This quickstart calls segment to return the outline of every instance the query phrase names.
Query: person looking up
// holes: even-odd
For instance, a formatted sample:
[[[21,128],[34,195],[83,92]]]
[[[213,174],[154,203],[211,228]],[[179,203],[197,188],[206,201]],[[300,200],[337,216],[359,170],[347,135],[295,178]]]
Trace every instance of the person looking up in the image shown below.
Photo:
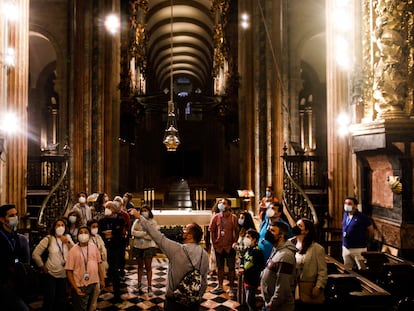
[[[262,250],[258,246],[259,233],[255,229],[249,228],[246,232],[244,239],[245,240],[246,250],[242,259],[240,267],[238,273],[243,276],[243,282],[245,293],[245,298],[249,311],[253,311],[257,310],[256,303],[256,293],[257,289],[260,284],[260,275],[264,267],[265,262]]]
[[[261,225],[259,233],[260,234],[259,243],[259,247],[262,249],[266,262],[269,257],[272,251],[273,245],[266,240],[265,236],[271,223],[279,221],[285,224],[288,228],[287,238],[291,238],[293,236],[291,232],[291,228],[289,224],[282,218],[283,212],[283,205],[278,202],[271,202],[266,212],[266,219]]]
[[[278,198],[274,197],[273,187],[271,186],[267,186],[265,190],[265,194],[262,198],[259,203],[259,218],[261,221],[262,223],[265,219],[266,213],[266,211],[272,202],[278,202]]]
[[[138,269],[137,273],[138,277],[137,289],[140,293],[142,291],[142,287],[141,282],[143,274],[144,268],[145,267],[147,278],[147,290],[149,295],[152,295],[152,262],[153,258],[156,254],[156,245],[154,241],[151,237],[143,228],[139,219],[136,219],[133,224],[131,230],[131,235],[134,236],[133,252],[133,257],[136,257],[137,261]],[[140,215],[146,219],[150,223],[155,226],[157,225],[153,217],[150,205],[145,204],[140,207]]]
[[[90,242],[96,245],[101,255],[101,261],[102,259],[101,266],[102,270],[104,279],[106,279],[107,275],[108,268],[107,255],[107,251],[106,247],[102,238],[99,234],[99,223],[97,219],[92,219],[87,222],[87,226],[90,230],[91,233],[90,238]],[[97,310],[97,304],[99,296],[100,291],[100,287],[96,286],[95,291],[92,298],[90,306],[89,311],[93,311]]]
[[[224,272],[225,264],[227,264],[228,270],[228,274],[229,288],[228,292],[230,297],[234,298],[236,294],[234,288],[236,252],[233,247],[233,244],[236,243],[239,235],[239,230],[237,216],[233,215],[231,209],[231,201],[226,198],[221,200],[218,205],[219,213],[213,216],[210,222],[209,229],[211,236],[212,244],[216,257],[217,267],[218,285],[210,292],[216,294],[220,294],[224,292],[223,286],[224,278]]]
[[[296,258],[296,274],[298,286],[298,297],[296,297],[296,306],[295,311],[312,309],[312,305],[316,303],[313,300],[312,304],[301,296],[302,292],[301,286],[303,286],[303,290],[310,288],[309,292],[305,293],[309,297],[316,299],[318,296],[318,302],[319,306],[324,300],[324,289],[327,283],[328,275],[327,265],[325,257],[326,255],[324,247],[316,242],[316,232],[315,227],[312,221],[306,218],[301,218],[296,222],[296,226],[292,228],[292,231],[295,236],[291,240],[298,250],[295,256]]]
[[[108,280],[112,281],[114,300],[119,302],[121,301],[120,282],[120,274],[119,272],[121,265],[122,256],[125,256],[123,249],[123,234],[124,222],[123,218],[119,213],[119,205],[112,201],[108,201],[105,206],[105,216],[99,220],[99,233],[102,237],[105,243],[107,250],[109,268],[108,269]]]
[[[72,211],[70,211],[67,218],[68,218],[68,233],[70,234],[71,238],[74,242],[74,243],[78,243],[77,238],[78,231],[82,224],[82,220],[80,215],[78,211],[74,210]]]
[[[367,251],[368,240],[374,236],[374,228],[371,220],[364,214],[358,211],[358,200],[353,197],[347,197],[344,201],[344,211],[342,223],[342,230],[343,234],[342,239],[342,254],[344,265],[348,268],[352,269],[358,267],[357,261],[362,259],[361,253]]]
[[[86,225],[87,221],[91,219],[92,219],[92,212],[91,208],[87,203],[87,196],[86,192],[79,192],[77,196],[78,198],[78,202],[69,210],[72,211],[76,211],[80,214],[81,225]]]
[[[167,256],[169,261],[168,268],[168,275],[166,291],[166,299],[164,305],[164,311],[175,311],[179,310],[188,311],[196,311],[200,309],[200,301],[207,287],[207,276],[209,267],[208,262],[208,254],[199,244],[203,236],[203,230],[198,224],[194,223],[187,224],[184,228],[182,233],[183,245],[177,242],[169,239],[159,231],[154,222],[144,217],[135,209],[131,209],[130,214],[140,221],[141,226],[153,239],[163,253]],[[174,297],[174,292],[185,275],[194,268],[193,266],[199,269],[202,277],[201,282],[201,287],[199,301],[189,306],[183,305],[177,302]]]

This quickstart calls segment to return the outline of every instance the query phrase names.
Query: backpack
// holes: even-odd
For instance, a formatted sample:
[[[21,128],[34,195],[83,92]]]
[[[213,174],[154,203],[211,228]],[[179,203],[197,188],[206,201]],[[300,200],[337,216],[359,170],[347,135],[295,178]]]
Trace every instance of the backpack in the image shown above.
[[[183,249],[190,263],[191,263],[192,269],[186,273],[179,283],[177,287],[174,292],[174,297],[176,302],[186,306],[190,306],[195,303],[199,302],[201,297],[201,290],[202,276],[200,271],[203,253],[201,253],[200,266],[198,269],[194,266],[189,256],[185,247]]]

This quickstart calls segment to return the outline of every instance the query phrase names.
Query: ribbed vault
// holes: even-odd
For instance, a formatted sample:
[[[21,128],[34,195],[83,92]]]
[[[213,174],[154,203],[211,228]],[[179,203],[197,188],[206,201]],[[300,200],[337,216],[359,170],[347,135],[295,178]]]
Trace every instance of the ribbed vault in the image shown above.
[[[148,10],[146,29],[148,37],[147,48],[148,70],[161,91],[167,87],[169,90],[170,77],[171,71],[175,81],[184,78],[188,79],[194,88],[200,88],[204,93],[210,90],[212,83],[213,28],[214,22],[211,13],[211,0],[205,0],[190,1],[186,0],[150,0],[148,3],[149,12]],[[171,2],[174,6],[171,12]]]

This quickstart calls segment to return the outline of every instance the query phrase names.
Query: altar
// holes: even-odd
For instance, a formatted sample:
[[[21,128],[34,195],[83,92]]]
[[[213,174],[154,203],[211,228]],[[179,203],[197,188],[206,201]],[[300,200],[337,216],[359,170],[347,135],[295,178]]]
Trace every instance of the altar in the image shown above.
[[[197,210],[185,209],[183,210],[153,210],[154,219],[157,223],[158,226],[183,226],[194,222],[203,227],[208,226],[212,217],[212,214],[210,210]]]

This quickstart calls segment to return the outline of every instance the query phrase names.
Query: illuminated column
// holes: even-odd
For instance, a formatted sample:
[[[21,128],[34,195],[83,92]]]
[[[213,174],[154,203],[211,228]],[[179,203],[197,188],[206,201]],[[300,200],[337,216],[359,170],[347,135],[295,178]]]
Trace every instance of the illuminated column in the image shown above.
[[[4,16],[11,17],[10,11],[1,17],[2,21],[1,32],[1,52],[3,58],[3,51],[9,47],[14,49],[15,53],[14,67],[7,70],[2,70],[2,84],[1,91],[2,95],[1,112],[7,111],[12,113],[18,117],[19,127],[19,132],[13,134],[6,137],[7,141],[5,142],[7,149],[2,155],[0,173],[2,188],[0,192],[0,203],[6,202],[15,204],[20,215],[26,214],[26,183],[27,161],[27,117],[28,95],[28,55],[29,47],[28,43],[29,33],[29,1],[25,0],[18,0],[14,1],[2,1],[2,5],[1,9],[4,9],[4,4],[14,4],[14,12],[19,17],[13,22],[7,20]]]
[[[336,120],[339,115],[344,112],[348,112],[348,72],[345,65],[348,60],[351,61],[352,53],[350,47],[346,48],[347,40],[341,35],[352,33],[353,29],[342,31],[338,26],[345,25],[353,25],[352,16],[353,9],[352,0],[328,0],[326,3],[326,26],[327,82],[327,138],[328,170],[329,186],[328,190],[329,198],[329,213],[334,221],[329,226],[339,228],[341,227],[343,201],[345,196],[354,194],[352,179],[351,153],[347,137],[340,137],[338,125]]]

